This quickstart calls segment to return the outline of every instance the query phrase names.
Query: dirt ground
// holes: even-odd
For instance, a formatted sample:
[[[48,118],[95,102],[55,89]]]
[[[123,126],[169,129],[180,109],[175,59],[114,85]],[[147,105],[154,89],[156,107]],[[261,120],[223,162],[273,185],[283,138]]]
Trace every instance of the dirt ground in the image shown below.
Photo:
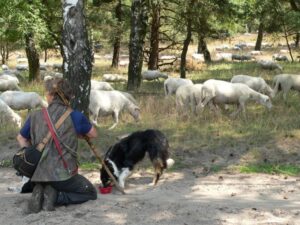
[[[97,200],[78,205],[74,205],[59,207],[53,212],[42,211],[37,214],[24,215],[23,211],[30,194],[21,194],[8,191],[8,187],[20,185],[20,178],[16,176],[14,170],[10,168],[0,168],[0,224],[13,225],[29,224],[33,225],[50,224],[80,225],[85,224],[135,225],[139,224],[148,225],[158,224],[163,225],[255,225],[300,225],[300,178],[274,175],[255,175],[217,173],[206,175],[202,175],[201,171],[185,169],[178,172],[165,172],[157,187],[152,187],[148,185],[152,180],[151,172],[137,171],[127,180],[126,195],[122,195],[115,188],[112,193],[104,195],[99,193]],[[99,172],[84,172],[83,174],[99,187]]]

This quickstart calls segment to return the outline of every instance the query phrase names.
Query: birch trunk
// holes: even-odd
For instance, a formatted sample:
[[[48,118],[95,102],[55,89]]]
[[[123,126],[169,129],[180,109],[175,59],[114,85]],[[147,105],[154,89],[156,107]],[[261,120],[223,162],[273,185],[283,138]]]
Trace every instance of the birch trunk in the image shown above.
[[[63,56],[63,71],[64,77],[72,84],[75,96],[71,103],[72,107],[82,112],[86,115],[88,115],[89,98],[91,85],[90,82],[92,70],[92,64],[93,58],[91,48],[88,37],[88,34],[85,21],[84,8],[84,4],[83,0],[62,0],[63,14],[63,29],[62,34]]]
[[[141,73],[143,62],[143,53],[144,41],[146,33],[147,23],[148,18],[147,15],[147,6],[148,0],[133,0],[131,8],[131,29],[129,47],[129,58],[128,75],[128,79],[127,90],[135,90],[139,88],[142,80]]]

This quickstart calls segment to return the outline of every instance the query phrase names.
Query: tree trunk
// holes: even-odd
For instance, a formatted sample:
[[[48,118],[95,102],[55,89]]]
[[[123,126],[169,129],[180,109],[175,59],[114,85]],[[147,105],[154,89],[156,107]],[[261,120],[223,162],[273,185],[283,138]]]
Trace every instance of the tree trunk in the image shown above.
[[[44,61],[46,64],[48,57],[47,51],[48,53],[47,49],[44,49]]]
[[[127,90],[135,90],[139,88],[142,80],[141,73],[143,62],[143,49],[147,26],[147,19],[148,21],[147,12],[147,6],[148,0],[133,0],[131,8],[131,29],[129,47],[129,58],[128,75],[128,79]]]
[[[188,50],[189,45],[191,41],[192,35],[192,19],[190,13],[191,10],[194,4],[194,0],[191,0],[189,3],[187,7],[186,18],[187,25],[186,30],[186,39],[184,40],[182,53],[181,54],[180,71],[180,77],[182,78],[186,78],[186,57]]]
[[[263,25],[261,21],[259,25],[257,40],[256,41],[255,50],[260,51],[261,49],[262,42],[263,38]]]
[[[118,23],[118,25],[115,39],[114,40],[114,48],[113,52],[112,67],[117,68],[119,63],[119,59],[121,43],[122,29],[121,24],[122,26],[122,4],[121,0],[119,0],[117,5],[115,9],[115,12]]]
[[[158,1],[156,5],[154,2],[151,8],[152,13],[152,17],[150,43],[150,52],[148,65],[148,69],[151,70],[156,70],[158,69],[159,51],[159,39],[160,19],[160,2]]]
[[[72,108],[76,109],[82,112],[88,116],[89,97],[90,93],[91,85],[90,81],[91,77],[92,69],[92,62],[93,58],[91,48],[88,37],[88,33],[86,27],[84,11],[84,5],[83,0],[62,0],[63,14],[63,29],[62,33],[63,55],[63,69],[64,77],[72,84],[74,93],[75,96],[71,102]]]
[[[40,81],[40,70],[39,55],[37,50],[35,46],[33,35],[32,33],[29,33],[25,35],[25,41],[26,45],[25,49],[28,61],[29,73],[29,81]]]
[[[198,33],[198,53],[200,53],[204,55],[204,59],[206,63],[211,62],[211,56],[209,51],[207,47],[207,44],[203,35],[200,34],[202,33]]]
[[[299,46],[300,37],[300,33],[298,31],[295,38],[295,47],[298,48]]]
[[[6,46],[4,45],[3,44],[0,48],[1,60],[2,64],[6,64],[6,60],[7,62],[6,57]]]

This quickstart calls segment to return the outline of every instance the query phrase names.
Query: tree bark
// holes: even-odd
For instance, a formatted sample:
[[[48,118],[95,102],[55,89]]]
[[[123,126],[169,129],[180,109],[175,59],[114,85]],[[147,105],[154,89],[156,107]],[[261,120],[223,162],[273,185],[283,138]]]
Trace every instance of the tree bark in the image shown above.
[[[63,73],[65,78],[72,84],[74,93],[74,97],[71,103],[72,108],[76,109],[82,112],[88,116],[89,97],[90,93],[91,85],[90,81],[91,77],[92,69],[92,64],[93,58],[91,48],[88,37],[88,34],[85,21],[84,9],[84,5],[83,0],[62,0],[63,14],[63,29],[62,33],[63,55]]]
[[[191,10],[194,4],[194,0],[191,0],[188,5],[187,7],[186,18],[187,25],[186,28],[186,37],[183,44],[183,47],[181,55],[180,70],[180,77],[182,78],[186,78],[186,57],[188,50],[189,45],[191,41],[192,35],[192,19],[190,13]]]
[[[39,55],[37,49],[36,49],[34,40],[33,35],[32,33],[29,33],[25,35],[25,41],[26,45],[25,49],[28,61],[29,73],[29,81],[40,81],[40,70]]]
[[[205,63],[206,62],[211,62],[211,56],[209,51],[207,47],[207,44],[203,35],[200,34],[202,33],[198,33],[198,53],[202,53],[204,56]]]
[[[263,38],[263,24],[261,21],[259,25],[257,40],[256,41],[255,50],[260,51],[261,49],[262,42]]]
[[[299,46],[300,37],[300,33],[298,31],[295,38],[295,47],[298,48]]]
[[[148,69],[151,70],[156,70],[158,69],[159,51],[159,39],[160,19],[160,4],[159,0],[156,4],[154,3],[153,3],[151,8],[152,14],[152,18],[150,38],[150,52],[148,65]]]
[[[135,90],[139,88],[142,80],[141,73],[143,62],[143,53],[144,41],[146,33],[148,16],[147,17],[147,12],[148,0],[133,0],[131,8],[131,29],[129,47],[129,58],[128,75],[128,79],[127,90]]]
[[[122,23],[122,4],[121,0],[119,0],[117,5],[115,9],[115,12],[118,23],[117,31],[116,36],[114,40],[114,48],[113,52],[112,67],[117,68],[119,63],[119,59],[121,43],[122,29],[121,25]]]

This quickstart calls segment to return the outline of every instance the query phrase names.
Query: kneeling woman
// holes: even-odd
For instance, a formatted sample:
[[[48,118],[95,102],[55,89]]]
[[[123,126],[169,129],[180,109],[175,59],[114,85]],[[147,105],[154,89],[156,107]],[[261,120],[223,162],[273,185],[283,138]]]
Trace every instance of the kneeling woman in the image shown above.
[[[82,203],[89,200],[95,200],[97,197],[97,192],[93,185],[84,177],[78,174],[77,157],[78,137],[86,136],[93,138],[97,136],[96,130],[81,112],[73,110],[70,114],[64,121],[60,127],[54,131],[57,135],[59,148],[52,137],[44,147],[41,158],[33,175],[31,181],[34,185],[33,191],[28,206],[28,213],[36,213],[43,209],[49,211],[54,210],[54,205],[65,205]],[[48,123],[56,124],[63,114],[70,109],[69,102],[73,96],[70,84],[65,79],[54,79],[46,81],[45,85],[46,93],[46,97],[49,105],[47,109],[49,117]],[[49,131],[49,129],[41,109],[31,113],[17,137],[20,147],[27,147],[31,145],[37,145],[42,142]]]

